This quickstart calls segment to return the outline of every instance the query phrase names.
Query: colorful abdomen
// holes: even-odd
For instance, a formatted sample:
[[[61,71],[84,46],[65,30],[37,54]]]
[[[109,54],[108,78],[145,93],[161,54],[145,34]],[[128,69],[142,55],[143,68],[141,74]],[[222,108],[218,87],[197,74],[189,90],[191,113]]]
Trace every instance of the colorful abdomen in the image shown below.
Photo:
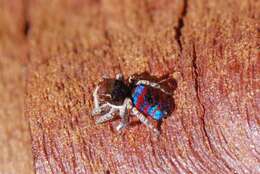
[[[160,101],[160,94],[158,89],[153,88],[143,85],[138,85],[134,90],[132,94],[132,101],[134,105],[139,111],[148,116],[152,116],[151,117],[156,120],[160,120],[166,115],[167,111],[163,109],[163,101]]]

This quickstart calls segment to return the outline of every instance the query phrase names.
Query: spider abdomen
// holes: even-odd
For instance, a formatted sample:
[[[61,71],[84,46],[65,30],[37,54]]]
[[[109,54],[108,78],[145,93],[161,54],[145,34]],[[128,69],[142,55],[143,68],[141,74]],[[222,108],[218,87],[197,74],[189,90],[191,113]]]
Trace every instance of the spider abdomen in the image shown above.
[[[163,99],[162,95],[163,95],[160,91],[160,90],[147,86],[142,84],[143,85],[138,85],[133,89],[132,98],[133,105],[141,112],[146,115],[149,116],[158,121],[160,120],[167,115],[168,109],[167,104]]]

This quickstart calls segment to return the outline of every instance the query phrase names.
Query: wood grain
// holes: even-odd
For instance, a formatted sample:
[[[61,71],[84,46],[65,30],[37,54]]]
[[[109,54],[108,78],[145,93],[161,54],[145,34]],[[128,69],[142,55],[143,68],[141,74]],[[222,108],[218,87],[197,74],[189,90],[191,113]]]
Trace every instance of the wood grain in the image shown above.
[[[32,155],[31,150],[31,142],[28,124],[24,115],[25,77],[27,55],[27,51],[25,31],[25,15],[24,11],[25,5],[22,1],[15,1],[0,0],[0,102],[1,100],[0,109],[0,174],[30,174],[34,172]]]
[[[39,0],[30,3],[29,19],[31,26],[28,37],[30,49],[31,60],[28,69],[26,95],[26,113],[28,117],[31,130],[33,153],[36,173],[224,173],[259,173],[259,84],[257,80],[259,76],[258,41],[259,27],[257,26],[259,3],[249,0],[240,2],[228,0],[196,1],[179,1],[175,0],[145,1],[116,0],[98,1],[53,1]],[[147,71],[152,75],[159,76],[170,73],[178,84],[174,97],[176,108],[170,117],[162,123],[162,134],[159,141],[154,139],[152,133],[145,126],[138,124],[130,126],[120,135],[113,128],[118,124],[118,120],[102,125],[95,125],[95,119],[89,115],[93,106],[91,94],[97,81],[104,75],[114,77],[116,73],[121,72],[126,76]]]

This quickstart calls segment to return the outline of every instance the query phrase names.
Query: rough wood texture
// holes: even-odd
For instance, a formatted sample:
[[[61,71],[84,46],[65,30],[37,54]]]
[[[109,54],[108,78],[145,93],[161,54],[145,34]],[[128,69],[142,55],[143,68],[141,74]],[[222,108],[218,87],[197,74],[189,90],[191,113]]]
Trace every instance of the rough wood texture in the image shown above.
[[[31,151],[31,142],[28,125],[25,118],[24,113],[25,72],[26,48],[26,39],[24,33],[24,7],[22,1],[16,1],[0,0],[0,102],[1,100],[0,107],[0,174],[20,174],[22,173],[29,174],[33,173],[33,161]]]
[[[220,0],[204,1],[200,0],[188,1],[169,0],[151,1],[110,0],[102,1],[53,1],[39,0],[30,3],[29,19],[31,26],[29,34],[29,38],[31,61],[28,71],[26,102],[26,113],[29,119],[31,131],[35,167],[37,173],[196,173],[259,173],[259,162],[260,140],[259,131],[259,68],[258,40],[259,28],[256,23],[259,19],[259,2],[248,0],[240,2],[228,0]],[[158,76],[169,73],[177,80],[178,86],[174,94],[176,108],[171,116],[162,123],[162,134],[159,141],[154,140],[150,130],[139,124],[131,125],[120,135],[113,130],[118,121],[96,126],[94,120],[90,115],[93,104],[91,94],[95,85],[102,75],[114,76],[118,72],[122,72],[126,76],[147,71],[154,75]]]

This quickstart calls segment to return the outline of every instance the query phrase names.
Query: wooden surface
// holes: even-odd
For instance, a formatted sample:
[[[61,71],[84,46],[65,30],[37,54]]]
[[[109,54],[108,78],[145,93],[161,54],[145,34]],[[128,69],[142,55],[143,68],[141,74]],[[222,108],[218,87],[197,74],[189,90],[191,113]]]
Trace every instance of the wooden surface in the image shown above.
[[[82,1],[67,0],[63,1],[37,0],[26,4],[25,32],[28,51],[26,87],[25,112],[29,122],[35,171],[39,174],[46,173],[184,173],[259,173],[260,145],[259,114],[259,70],[260,66],[259,57],[259,16],[260,2],[251,0],[236,1],[232,0],[196,0],[192,1],[184,0],[134,1],[130,0]],[[152,75],[159,76],[170,73],[177,82],[177,88],[173,96],[176,106],[171,116],[162,122],[162,133],[159,140],[154,139],[151,131],[141,124],[132,124],[120,135],[114,129],[119,120],[101,125],[95,125],[95,119],[89,115],[93,106],[91,94],[97,81],[104,75],[111,77],[120,72],[126,76],[147,71]]]
[[[26,44],[26,37],[24,33],[24,4],[20,1],[16,1],[0,0],[0,103],[0,174],[29,174],[34,173],[31,149],[31,142],[28,124],[28,122],[25,118],[24,112],[25,88],[25,77],[27,53]]]

